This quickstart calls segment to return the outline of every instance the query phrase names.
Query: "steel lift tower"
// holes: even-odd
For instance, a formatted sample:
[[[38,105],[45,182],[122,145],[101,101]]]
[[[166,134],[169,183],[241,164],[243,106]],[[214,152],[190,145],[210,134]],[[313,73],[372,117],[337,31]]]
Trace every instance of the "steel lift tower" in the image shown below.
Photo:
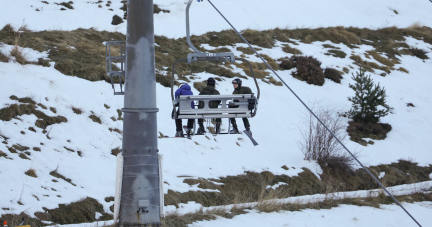
[[[112,42],[106,46],[109,51],[109,65],[111,69],[111,59],[125,61],[125,72],[110,72],[112,77],[125,75],[125,90],[114,94],[124,94],[124,104],[123,139],[121,160],[118,164],[118,176],[116,184],[116,203],[115,214],[119,226],[159,226],[163,202],[160,190],[160,178],[159,159],[157,141],[157,117],[155,63],[155,53],[153,7],[153,0],[127,0],[128,12],[126,45],[125,57],[123,53],[117,59],[111,56],[111,45],[120,45],[123,51],[123,44]]]

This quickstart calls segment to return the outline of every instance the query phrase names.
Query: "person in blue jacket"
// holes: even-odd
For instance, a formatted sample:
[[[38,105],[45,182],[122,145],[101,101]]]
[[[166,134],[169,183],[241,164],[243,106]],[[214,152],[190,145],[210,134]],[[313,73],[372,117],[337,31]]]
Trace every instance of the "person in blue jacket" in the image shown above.
[[[175,98],[177,98],[181,95],[193,95],[193,91],[192,93],[191,88],[187,83],[181,83],[175,93]],[[180,119],[175,119],[176,127],[176,132],[175,137],[184,137],[184,136],[182,128],[182,120]],[[190,135],[191,130],[193,129],[194,119],[188,119],[187,128],[188,135]],[[195,109],[194,103],[192,100],[191,104],[191,108]]]

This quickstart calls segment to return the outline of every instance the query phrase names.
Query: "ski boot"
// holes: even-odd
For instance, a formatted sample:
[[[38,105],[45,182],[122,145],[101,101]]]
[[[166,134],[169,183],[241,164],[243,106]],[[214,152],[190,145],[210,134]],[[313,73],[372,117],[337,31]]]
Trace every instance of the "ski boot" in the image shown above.
[[[236,123],[232,123],[233,128],[230,132],[230,134],[239,134],[239,131]]]
[[[199,124],[199,127],[197,132],[196,135],[202,135],[206,132],[204,128],[204,126],[201,122],[201,124]]]
[[[193,128],[187,128],[186,133],[187,131],[187,138],[190,139],[191,139],[192,129]]]
[[[217,135],[218,133],[219,135],[220,131],[221,122],[216,122],[216,131],[215,129]]]
[[[184,137],[183,131],[177,131],[175,135],[175,137]]]

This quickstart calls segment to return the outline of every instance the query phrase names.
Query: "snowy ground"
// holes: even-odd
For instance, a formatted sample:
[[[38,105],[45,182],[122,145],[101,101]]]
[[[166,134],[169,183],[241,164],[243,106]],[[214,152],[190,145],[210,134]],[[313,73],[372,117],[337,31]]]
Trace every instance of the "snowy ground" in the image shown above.
[[[340,205],[338,208],[316,210],[314,209],[308,209],[294,212],[284,211],[268,213],[260,213],[255,210],[250,210],[248,214],[239,215],[229,219],[219,217],[213,221],[201,221],[189,225],[189,227],[214,227],[225,226],[248,227],[268,226],[277,227],[293,226],[298,227],[304,227],[321,226],[325,227],[340,226],[412,226],[416,225],[403,211],[398,205],[383,205],[379,208],[363,207],[348,205]],[[432,202],[422,202],[418,203],[402,203],[406,208],[415,214],[415,218],[425,227],[432,226],[430,222],[428,214],[430,214],[432,207]]]
[[[55,208],[61,203],[69,203],[88,196],[97,199],[108,213],[111,204],[104,201],[105,197],[114,196],[115,157],[111,155],[111,149],[121,146],[121,135],[108,129],[122,129],[122,121],[111,121],[111,117],[118,117],[116,110],[123,108],[123,96],[113,96],[111,86],[104,82],[90,82],[76,77],[66,76],[55,70],[53,64],[48,68],[32,65],[23,66],[11,61],[0,65],[0,77],[6,84],[0,91],[0,109],[18,102],[8,99],[11,95],[32,97],[35,102],[58,109],[56,114],[38,107],[39,110],[50,116],[62,115],[68,119],[67,123],[51,125],[50,140],[34,124],[37,119],[34,115],[22,115],[20,120],[0,121],[0,134],[10,138],[7,144],[0,143],[0,149],[12,159],[0,158],[0,208],[8,207],[9,211],[0,209],[0,214],[42,211],[42,207]],[[251,120],[251,129],[260,145],[255,148],[245,136],[224,136],[194,137],[192,141],[184,140],[159,139],[159,150],[164,157],[163,170],[164,191],[173,190],[182,192],[203,189],[183,183],[183,176],[210,178],[241,174],[245,171],[269,171],[295,177],[304,166],[319,175],[321,169],[316,163],[304,161],[303,156],[296,143],[299,138],[298,130],[305,116],[305,108],[284,88],[259,82],[262,93],[257,117]],[[240,29],[251,28],[256,29],[334,26],[380,27],[393,25],[407,26],[417,21],[432,27],[432,4],[427,0],[403,1],[360,2],[341,1],[326,2],[314,1],[305,2],[292,1],[285,7],[277,7],[287,1],[270,4],[261,1],[214,1]],[[431,117],[431,59],[423,61],[412,56],[402,56],[400,66],[409,70],[409,74],[395,71],[385,77],[378,76],[379,70],[371,77],[386,88],[388,104],[395,109],[394,113],[382,118],[382,122],[391,124],[393,128],[385,141],[374,141],[375,145],[363,147],[347,139],[346,144],[350,149],[361,152],[360,160],[368,165],[387,164],[402,158],[410,158],[422,165],[432,164]],[[119,1],[112,2],[113,11],[82,1],[74,1],[74,10],[59,11],[60,6],[26,0],[0,1],[0,15],[9,15],[0,17],[0,27],[10,22],[16,27],[22,25],[23,17],[31,30],[70,30],[80,27],[125,32],[125,24],[113,27],[110,23],[113,14],[123,15]],[[346,206],[325,211],[325,219],[320,219],[319,211],[289,212],[266,214],[257,214],[253,211],[230,220],[197,223],[198,227],[212,224],[240,226],[243,219],[256,220],[275,215],[280,217],[274,226],[282,226],[295,215],[299,219],[308,217],[321,223],[333,223],[330,217],[339,216],[350,210],[364,215],[355,222],[354,217],[345,215],[347,225],[358,223],[362,225],[381,214],[391,220],[389,226],[406,222],[393,222],[390,217],[402,217],[396,206],[387,206],[383,210]],[[344,111],[349,110],[350,104],[346,98],[354,93],[347,85],[353,82],[347,74],[339,85],[327,79],[323,87],[310,85],[293,78],[288,71],[279,71],[280,76],[309,104],[316,102]],[[184,36],[184,1],[154,1],[172,13],[155,15],[156,21],[155,28],[157,34],[172,37]],[[364,57],[364,52],[373,48],[365,44],[353,50],[344,45],[327,42],[315,42],[295,46],[306,55],[312,55],[323,62],[322,67],[345,67],[354,63],[351,59],[334,58],[324,54],[323,43],[331,44],[348,53],[352,51]],[[195,35],[229,28],[209,7],[208,2],[192,6],[193,18],[206,15],[205,19],[193,20],[192,29]],[[175,126],[170,117],[171,105],[170,89],[157,84],[158,109],[158,130],[166,135],[175,135]],[[14,144],[41,148],[41,152],[31,151],[30,160],[24,160],[9,152],[7,147]],[[282,51],[282,42],[272,49],[263,48],[260,52],[276,59],[288,55]],[[429,50],[428,56],[432,59],[432,46],[422,41],[407,37],[410,46]],[[227,80],[218,83],[217,87],[221,94],[232,94],[232,84]],[[418,203],[407,206],[421,213],[431,210],[430,203]],[[71,179],[75,186],[48,174],[55,169],[64,176]],[[30,61],[47,54],[25,49]],[[100,117],[103,124],[96,124],[88,117],[93,112]],[[32,178],[23,173],[31,168],[35,169],[39,178]],[[195,81],[201,81],[215,75],[200,73]],[[9,55],[12,46],[3,45],[0,50],[4,54]],[[73,113],[72,106],[84,110],[81,116]],[[243,85],[254,88],[253,82],[249,78]],[[65,147],[82,152],[82,158],[75,152],[67,151]],[[237,57],[241,54],[235,49],[243,43],[231,48]],[[248,56],[249,60],[259,62],[255,56]],[[415,108],[406,107],[406,103],[414,103]],[[28,127],[35,127],[36,133],[29,131]],[[289,170],[281,169],[283,165],[289,166]],[[300,22],[297,18],[310,18]],[[234,71],[245,74],[240,68]],[[110,109],[105,109],[104,104],[110,105]],[[239,7],[242,13],[235,15]],[[283,10],[288,8],[305,10]],[[224,130],[228,126],[224,120]],[[240,129],[244,128],[239,120]]]
[[[335,26],[343,26],[364,27],[373,29],[392,26],[407,27],[418,22],[432,28],[432,3],[426,0],[383,0],[379,1],[367,0],[359,2],[351,0],[347,1],[332,0],[328,1],[313,0],[309,1],[277,0],[268,1],[256,0],[214,0],[213,2],[239,30],[248,29],[263,30],[277,28],[313,28]],[[79,28],[89,28],[93,27],[100,30],[126,32],[126,23],[115,26],[111,24],[113,15],[123,16],[121,0],[112,0],[110,7],[106,6],[106,1],[100,4],[95,4],[97,0],[75,0],[73,5],[74,9],[59,10],[66,7],[53,4],[60,1],[47,0],[48,4],[38,1],[24,0],[0,1],[0,11],[15,12],[21,13],[8,13],[0,18],[0,28],[9,22],[15,27],[20,27],[23,23],[27,24],[29,29],[36,30],[73,30]],[[155,16],[155,34],[164,35],[171,38],[185,37],[185,10],[188,0],[153,0],[163,9],[170,10],[170,14],[161,12]],[[200,3],[194,2],[191,8],[191,28],[192,34],[199,35],[211,31],[218,31],[225,30],[230,28],[207,1]]]

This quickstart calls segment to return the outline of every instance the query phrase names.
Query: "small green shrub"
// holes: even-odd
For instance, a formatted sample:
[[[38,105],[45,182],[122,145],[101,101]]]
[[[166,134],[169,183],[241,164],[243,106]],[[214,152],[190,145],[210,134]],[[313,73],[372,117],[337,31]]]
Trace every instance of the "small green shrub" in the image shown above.
[[[348,100],[352,102],[352,108],[347,114],[356,122],[366,122],[377,123],[381,117],[383,117],[387,115],[390,109],[390,108],[386,103],[386,92],[384,87],[380,87],[379,83],[375,85],[369,74],[365,76],[365,69],[360,68],[360,72],[356,72],[356,75],[353,74],[352,78],[355,82],[355,84],[349,84],[349,87],[355,91],[355,95],[352,97],[348,97]]]
[[[333,68],[326,68],[324,72],[325,78],[329,79],[337,83],[340,83],[342,78],[343,78],[340,72],[337,70]]]

